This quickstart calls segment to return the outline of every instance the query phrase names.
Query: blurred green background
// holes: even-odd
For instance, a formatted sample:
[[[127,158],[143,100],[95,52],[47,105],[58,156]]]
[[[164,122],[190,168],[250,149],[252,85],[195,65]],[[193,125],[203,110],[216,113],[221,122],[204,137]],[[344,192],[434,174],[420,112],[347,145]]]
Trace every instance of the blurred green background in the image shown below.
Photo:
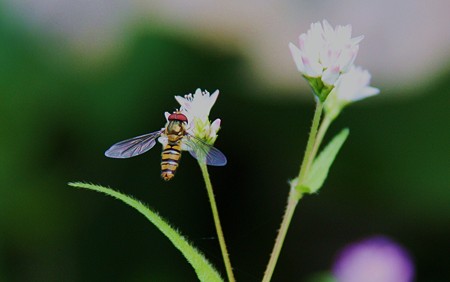
[[[261,87],[244,79],[245,60],[239,52],[220,52],[168,29],[136,25],[130,32],[129,39],[116,55],[91,63],[91,58],[69,52],[53,38],[37,35],[10,17],[1,17],[0,27],[0,148],[0,281],[196,281],[195,273],[169,241],[139,214],[124,204],[99,194],[67,187],[69,181],[84,181],[109,186],[136,197],[151,206],[176,227],[211,260],[221,273],[225,274],[205,189],[195,160],[185,154],[176,178],[167,184],[160,179],[160,152],[157,148],[140,157],[123,160],[107,159],[102,153],[117,141],[156,130],[164,126],[163,112],[173,110],[178,106],[173,96],[194,92],[197,87],[211,91],[219,89],[221,93],[210,117],[222,119],[222,129],[216,145],[228,156],[229,163],[226,167],[210,169],[226,239],[237,279],[241,281],[259,281],[265,268],[284,209],[288,188],[287,181],[297,174],[313,112],[313,103],[307,90],[270,95]],[[416,267],[417,281],[450,281],[450,251],[449,123],[450,71],[446,71],[419,89],[400,94],[390,89],[381,89],[382,95],[359,103],[347,109],[330,130],[327,139],[344,127],[350,127],[351,133],[319,195],[304,198],[298,207],[272,281],[304,281],[318,272],[329,270],[337,251],[349,242],[373,235],[384,234],[399,242],[410,252]]]

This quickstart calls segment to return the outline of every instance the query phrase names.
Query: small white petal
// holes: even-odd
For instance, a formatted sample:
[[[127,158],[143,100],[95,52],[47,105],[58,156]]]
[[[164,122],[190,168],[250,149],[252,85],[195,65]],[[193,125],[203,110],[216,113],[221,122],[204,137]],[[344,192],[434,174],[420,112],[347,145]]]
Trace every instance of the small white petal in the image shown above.
[[[301,57],[302,61],[305,68],[305,70],[304,74],[310,77],[317,77],[321,76],[323,71],[323,66],[318,62],[313,60],[309,60],[311,59],[307,57]]]
[[[338,25],[336,28],[336,33],[337,37],[338,37],[344,41],[352,40],[351,39],[352,26],[348,24],[349,25],[342,26]]]
[[[190,109],[190,101],[187,99],[180,96],[175,96],[175,98],[180,105],[186,109]]]
[[[360,43],[364,38],[364,35],[361,35],[357,37],[351,39],[351,43],[354,45],[356,45]]]
[[[322,76],[322,80],[325,84],[329,86],[334,85],[339,77],[340,73],[340,69],[338,66],[334,66],[329,68],[324,71]]]
[[[212,108],[212,107],[215,103],[219,95],[219,90],[215,90],[217,91],[213,91],[215,92],[211,94],[209,99],[210,103],[210,108]]]
[[[302,54],[299,48],[297,48],[294,44],[290,43],[289,42],[289,47],[293,58],[297,68],[299,72],[303,73],[305,72],[305,68],[304,66],[301,58]]]
[[[350,102],[357,101],[365,98],[371,96],[378,94],[379,90],[375,88],[369,86],[371,76],[369,72],[359,67],[352,67],[348,73],[343,74],[340,78],[336,83],[335,91],[338,99]]]
[[[351,47],[342,51],[339,58],[336,60],[336,64],[340,66],[341,72],[348,72],[351,67],[352,67],[357,55],[359,48],[359,46],[351,46]]]
[[[323,24],[323,30],[325,35],[329,35],[334,33],[334,29],[333,28],[328,21],[324,19],[322,22]]]
[[[359,93],[358,97],[352,101],[356,101],[361,100],[368,97],[376,95],[380,93],[380,91],[379,89],[374,87],[368,86],[369,87],[364,87]]]
[[[211,129],[217,132],[219,130],[221,123],[221,119],[217,118],[219,119],[214,120],[214,121],[211,125]]]

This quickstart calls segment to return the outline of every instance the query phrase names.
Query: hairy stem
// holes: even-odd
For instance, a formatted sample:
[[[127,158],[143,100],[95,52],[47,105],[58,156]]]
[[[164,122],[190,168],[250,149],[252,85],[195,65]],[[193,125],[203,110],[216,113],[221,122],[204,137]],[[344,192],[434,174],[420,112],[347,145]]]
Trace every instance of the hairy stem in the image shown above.
[[[324,115],[324,117],[318,130],[316,138],[311,154],[311,159],[310,157],[309,162],[306,167],[310,167],[316,156],[319,148],[327,131],[329,127],[333,121],[333,119],[326,115]]]
[[[286,208],[278,234],[263,278],[262,282],[269,282],[272,276],[279,256],[288,230],[292,218],[299,200],[301,199],[302,195],[296,188],[296,184],[292,182],[289,194]],[[301,183],[304,179],[312,161],[313,157],[313,150],[316,139],[317,132],[322,112],[323,106],[321,102],[317,101],[316,107],[305,152],[298,178],[298,183]]]
[[[302,183],[307,173],[314,158],[313,151],[314,146],[316,142],[316,138],[320,120],[323,108],[323,104],[319,101],[317,101],[314,115],[307,144],[306,148],[301,167],[299,173],[298,183]]]
[[[298,202],[301,197],[300,194],[294,186],[290,190],[288,198],[288,202],[286,208],[280,228],[278,232],[278,235],[276,239],[274,247],[271,254],[270,259],[265,271],[264,276],[262,280],[264,282],[269,282],[271,279],[285,238],[292,218],[296,207]]]
[[[211,182],[207,168],[207,166],[205,163],[199,162],[200,167],[202,172],[205,183],[210,203],[214,221],[217,234],[226,270],[229,282],[235,282],[235,280],[225,241],[220,221],[216,203]]]

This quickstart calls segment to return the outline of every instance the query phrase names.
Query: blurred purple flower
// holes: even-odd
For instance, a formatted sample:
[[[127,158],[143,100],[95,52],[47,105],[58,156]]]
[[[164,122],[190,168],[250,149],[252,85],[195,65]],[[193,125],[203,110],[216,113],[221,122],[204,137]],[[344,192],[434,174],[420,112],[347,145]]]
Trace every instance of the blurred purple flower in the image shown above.
[[[409,282],[413,280],[414,268],[411,259],[405,250],[393,241],[385,237],[377,236],[365,240],[348,245],[339,253],[337,258],[333,267],[333,272],[338,282]]]

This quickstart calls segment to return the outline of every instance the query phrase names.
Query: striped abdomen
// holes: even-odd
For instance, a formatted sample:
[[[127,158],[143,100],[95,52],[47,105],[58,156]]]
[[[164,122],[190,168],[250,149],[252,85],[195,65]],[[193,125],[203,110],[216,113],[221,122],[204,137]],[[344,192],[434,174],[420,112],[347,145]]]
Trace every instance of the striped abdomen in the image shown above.
[[[179,161],[181,157],[181,140],[178,140],[174,142],[168,142],[168,143],[164,148],[162,152],[161,171],[161,177],[166,181],[167,181],[173,178],[177,169]]]

